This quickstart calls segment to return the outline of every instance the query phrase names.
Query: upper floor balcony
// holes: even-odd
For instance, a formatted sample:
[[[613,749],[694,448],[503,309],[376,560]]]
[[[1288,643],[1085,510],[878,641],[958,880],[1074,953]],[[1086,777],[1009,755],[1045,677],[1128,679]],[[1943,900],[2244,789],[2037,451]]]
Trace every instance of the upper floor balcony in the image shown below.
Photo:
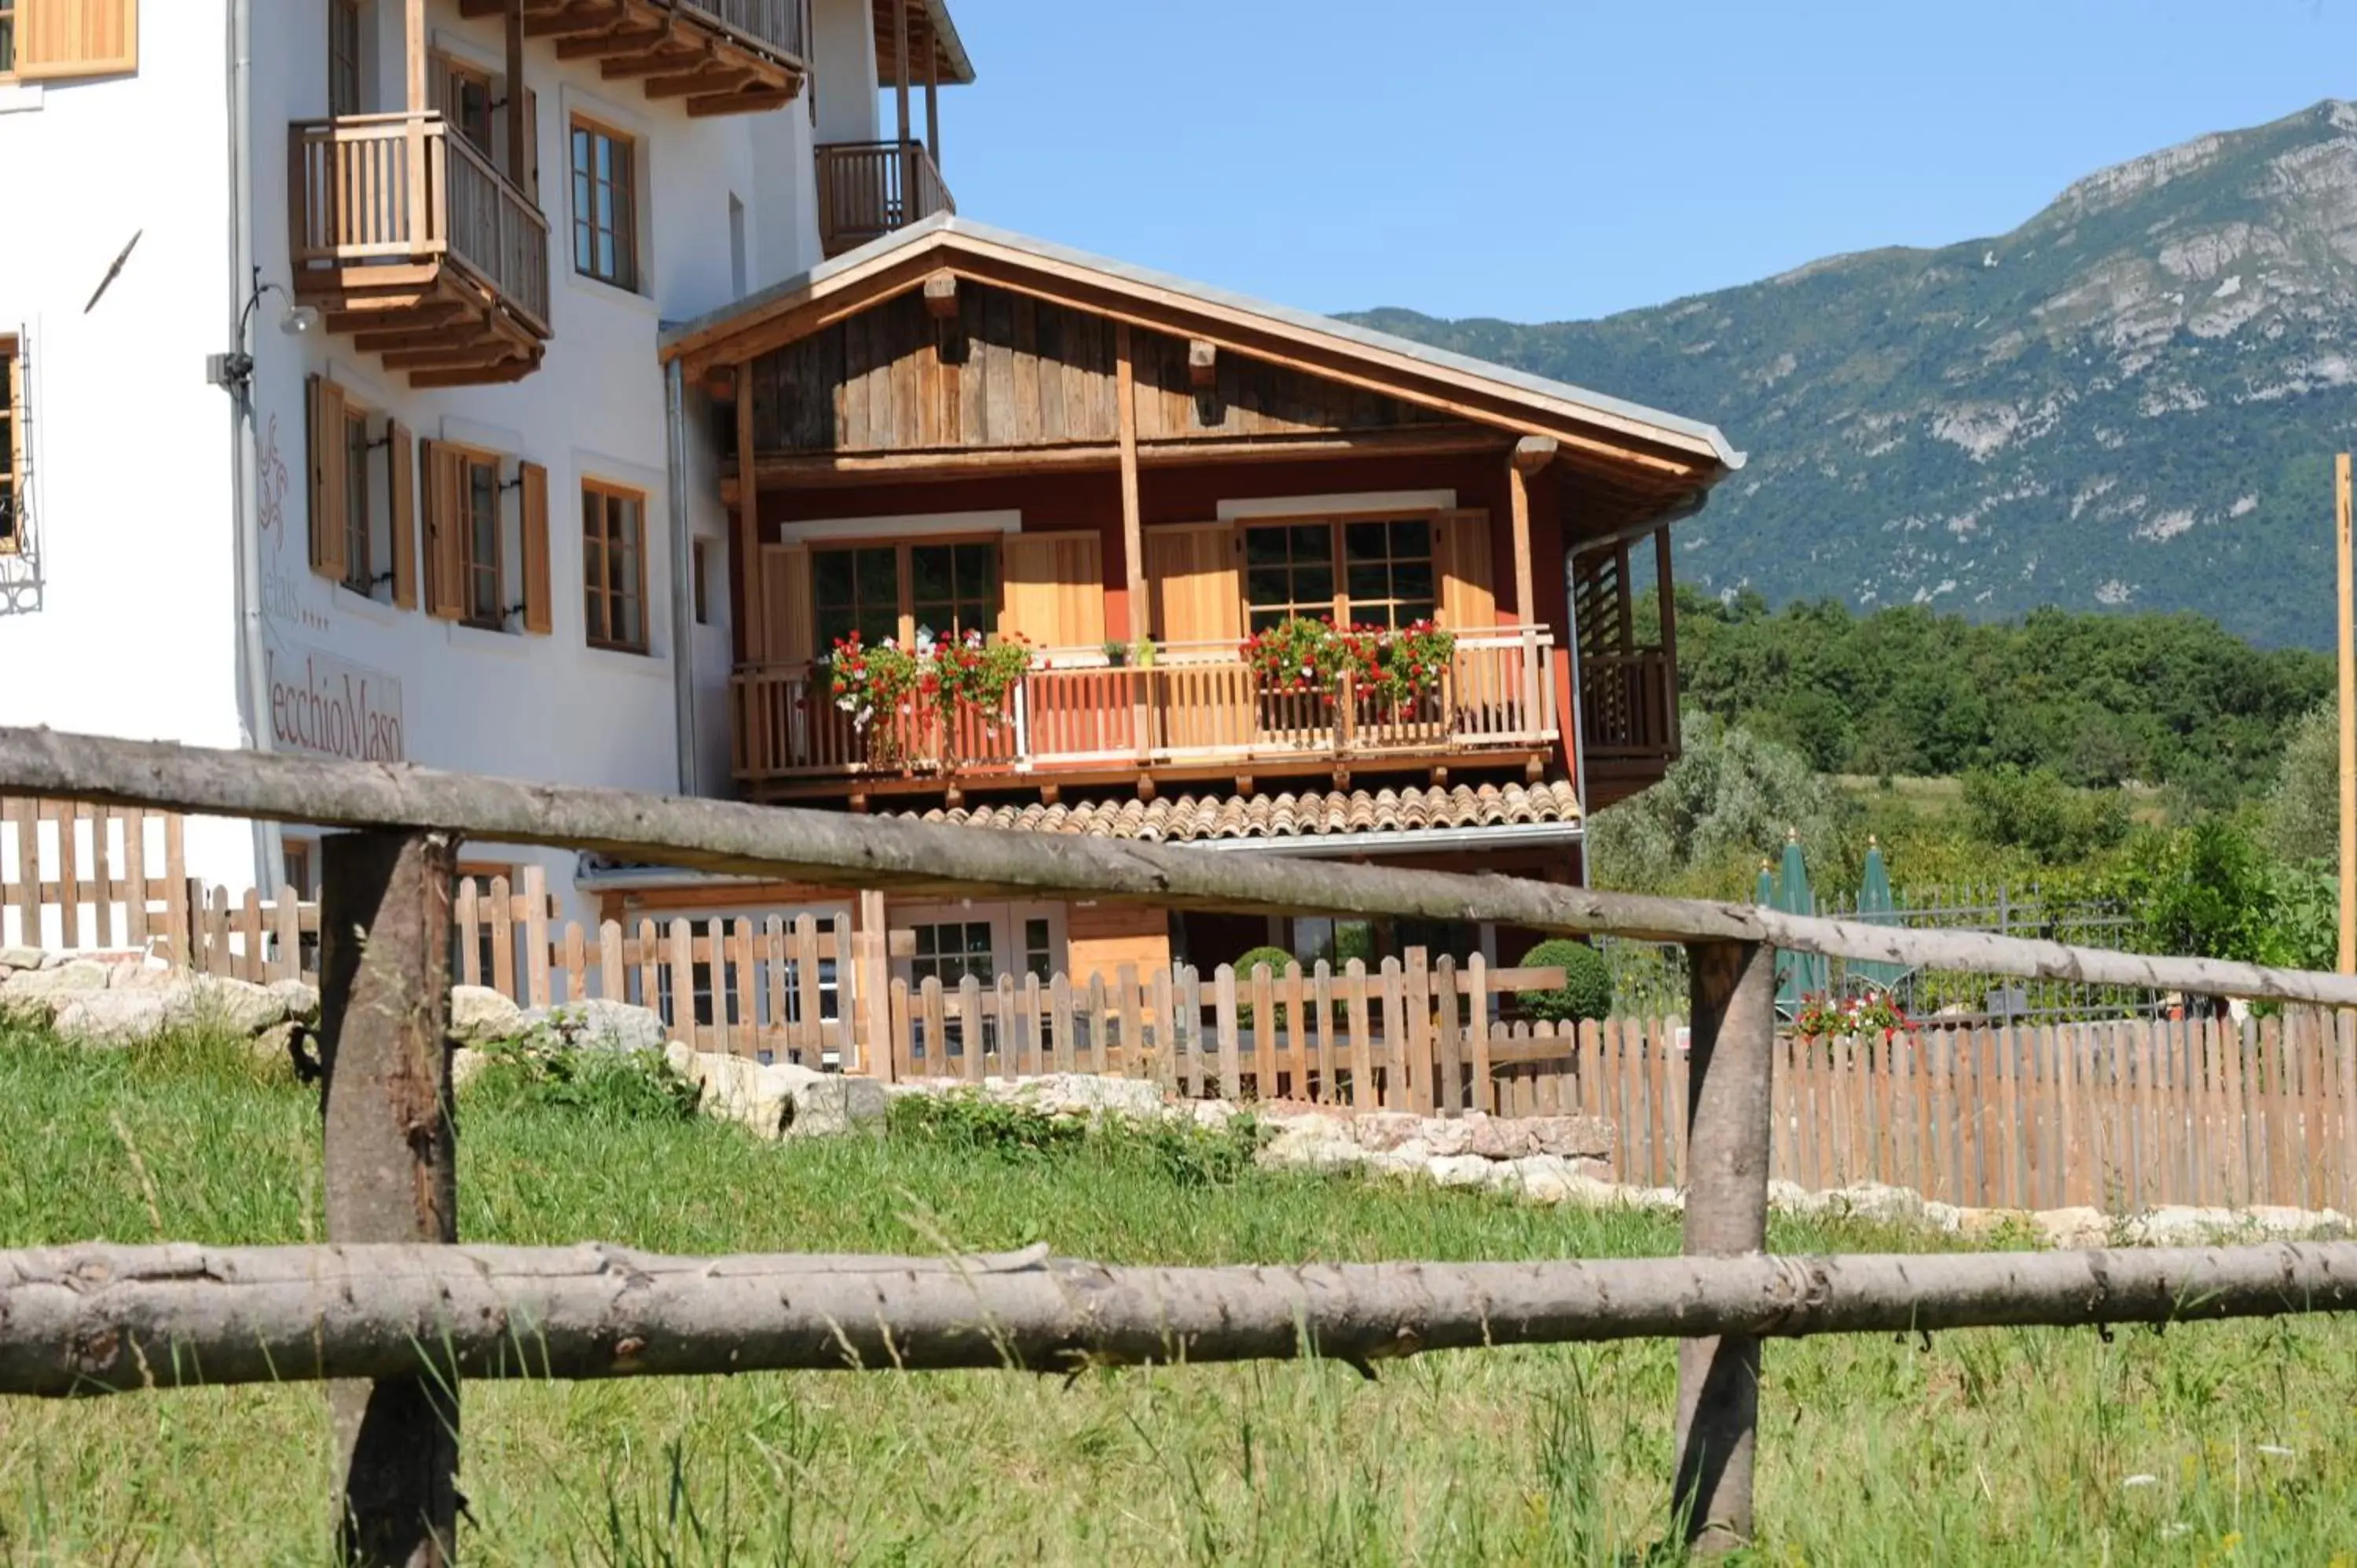
[[[799,94],[809,74],[812,32],[809,0],[459,0],[460,15],[469,18],[504,16],[521,5],[524,36],[551,39],[560,60],[596,60],[608,81],[638,81],[648,99],[682,102],[692,117],[761,112],[780,108]]]
[[[972,713],[946,726],[927,709],[861,726],[835,704],[823,661],[747,665],[732,678],[736,775],[756,798],[822,779],[930,780],[939,787],[1134,778],[1141,769],[1177,774],[1320,774],[1359,767],[1504,766],[1544,756],[1560,743],[1555,676],[1564,654],[1544,628],[1509,628],[1459,635],[1445,679],[1400,708],[1343,684],[1336,694],[1265,692],[1234,645],[1156,645],[1146,664],[1112,661],[1103,650],[1041,650],[994,723]]]
[[[831,257],[938,212],[956,212],[955,203],[928,147],[920,142],[879,141],[821,144],[816,149],[816,194],[823,253]]]
[[[355,346],[420,387],[513,381],[536,370],[551,333],[549,227],[538,206],[441,114],[395,113],[295,123],[289,129],[289,243],[296,296],[323,309],[330,331],[355,333]]]

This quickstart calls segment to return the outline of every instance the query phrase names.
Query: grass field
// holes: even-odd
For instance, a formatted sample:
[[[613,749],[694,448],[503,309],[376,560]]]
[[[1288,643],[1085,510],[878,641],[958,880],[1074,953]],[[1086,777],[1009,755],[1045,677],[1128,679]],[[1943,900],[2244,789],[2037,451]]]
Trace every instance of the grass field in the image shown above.
[[[465,1399],[466,1559],[475,1563],[1578,1563],[1638,1561],[1661,1534],[1670,1460],[1673,1347],[1649,1344],[1456,1354],[1393,1366],[1377,1383],[1319,1363],[1092,1374],[1072,1382],[1016,1374],[791,1374],[580,1385],[471,1385]],[[2357,1563],[2357,1326],[2289,1319],[2147,1332],[1981,1331],[1942,1335],[1927,1348],[1876,1337],[1770,1345],[1764,1379],[1758,1561],[1774,1563]],[[1529,1208],[1491,1197],[1241,1167],[1232,1144],[1125,1135],[1038,1147],[1020,1130],[898,1125],[888,1140],[779,1147],[595,1090],[562,1098],[507,1074],[461,1101],[461,1230],[468,1239],[550,1243],[593,1238],[669,1251],[996,1249],[1043,1240],[1070,1253],[1142,1262],[1624,1255],[1674,1251],[1673,1223]],[[107,1237],[261,1243],[317,1235],[316,1104],[237,1047],[189,1042],[113,1054],[0,1036],[0,1246]],[[327,1560],[330,1459],[322,1392],[297,1387],[137,1396],[69,1405],[0,1400],[0,1563],[312,1563]],[[1912,1237],[1782,1226],[1781,1249],[1909,1247]]]

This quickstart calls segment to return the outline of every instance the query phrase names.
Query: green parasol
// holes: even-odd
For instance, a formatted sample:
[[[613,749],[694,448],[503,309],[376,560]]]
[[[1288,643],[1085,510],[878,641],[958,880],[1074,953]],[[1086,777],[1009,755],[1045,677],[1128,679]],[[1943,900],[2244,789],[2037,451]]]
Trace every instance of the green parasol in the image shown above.
[[[1885,862],[1878,843],[1870,837],[1854,918],[1862,923],[1899,926],[1900,922]],[[1907,966],[1894,962],[1854,961],[1846,965],[1846,974],[1852,979],[1887,992],[1898,986],[1910,972]]]
[[[1825,993],[1829,983],[1828,962],[1821,954],[1784,953],[1779,961],[1779,1006],[1795,1010],[1806,994]],[[1775,907],[1794,915],[1812,916],[1817,912],[1796,830],[1789,831],[1776,888]]]

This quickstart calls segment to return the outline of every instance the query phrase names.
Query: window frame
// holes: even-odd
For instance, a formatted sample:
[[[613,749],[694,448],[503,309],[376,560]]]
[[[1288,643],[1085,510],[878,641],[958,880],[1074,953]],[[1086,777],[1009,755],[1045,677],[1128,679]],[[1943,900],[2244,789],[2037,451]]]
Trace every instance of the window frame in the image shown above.
[[[1284,515],[1256,515],[1237,520],[1242,559],[1238,573],[1241,622],[1249,636],[1254,630],[1254,615],[1270,607],[1255,603],[1252,589],[1251,531],[1324,526],[1329,532],[1333,590],[1324,613],[1343,626],[1362,620],[1349,591],[1348,529],[1354,524],[1420,521],[1426,525],[1426,554],[1421,558],[1431,571],[1430,619],[1438,618],[1443,596],[1437,550],[1443,509],[1422,507]],[[1365,602],[1394,607],[1405,601],[1394,595]],[[1302,614],[1307,601],[1289,601],[1292,614]],[[1419,558],[1385,555],[1386,564]]]
[[[15,60],[17,25],[21,18],[22,6],[21,0],[0,0],[0,82],[16,81]]]
[[[584,513],[582,524],[585,640],[589,647],[638,655],[647,655],[651,644],[647,588],[647,496],[642,490],[587,476],[581,481]],[[614,635],[615,608],[622,596],[610,586],[609,556],[614,536],[613,521],[618,505],[630,508],[635,536],[630,547],[636,566],[630,592],[638,628],[635,641]],[[598,508],[600,528],[593,542],[587,510],[594,499]],[[592,614],[592,600],[598,602],[597,613]],[[597,570],[592,570],[593,542]]]
[[[22,344],[15,334],[0,334],[0,555],[22,554],[25,543],[25,475],[21,460],[25,434]]]
[[[364,0],[329,0],[328,22],[328,112],[331,118],[364,113]],[[350,52],[348,58],[343,49],[345,29],[349,29]],[[0,5],[13,4],[15,0],[0,0]]]
[[[344,538],[345,571],[338,585],[364,597],[374,597],[373,547],[374,519],[368,458],[373,445],[368,435],[369,411],[348,401],[344,412],[344,446],[345,479],[342,515],[338,521]]]
[[[429,57],[440,90],[442,115],[445,121],[494,167],[505,171],[495,149],[500,127],[495,107],[500,100],[499,79],[486,68],[441,49],[429,50]],[[484,104],[480,138],[468,129],[461,88],[471,86],[480,89]]]
[[[459,624],[484,630],[504,632],[513,607],[507,603],[504,510],[500,499],[510,485],[500,478],[502,456],[488,450],[449,442],[445,448],[458,465],[457,481],[451,499],[457,515],[453,521],[458,533],[457,564],[461,584]],[[491,559],[487,563],[478,558],[477,523],[481,520],[473,508],[473,478],[479,469],[490,474],[489,510]],[[487,571],[494,602],[488,615],[477,609],[476,588]]]
[[[575,274],[633,294],[640,292],[643,280],[638,227],[640,207],[637,135],[576,110],[567,117],[567,163],[572,203],[573,256]],[[602,183],[612,207],[609,224],[601,228],[595,217],[595,199],[600,185],[592,168],[583,166],[584,137],[592,158],[601,139],[609,145],[608,169],[614,172]],[[610,241],[616,263],[610,271],[596,267],[597,240],[602,235]],[[590,243],[586,263],[583,246],[586,240]]]
[[[957,596],[953,582],[952,599],[945,601],[954,612],[967,604],[980,606],[981,625],[932,628],[938,640],[963,635],[965,630],[979,630],[986,639],[997,634],[1006,606],[1006,572],[1001,552],[1006,535],[1002,532],[978,532],[892,539],[838,538],[810,542],[812,628],[819,649],[829,649],[840,632],[829,632],[828,609],[819,598],[818,580],[821,556],[890,550],[894,553],[896,585],[893,637],[903,648],[914,645],[918,626],[913,553],[920,549],[983,547],[991,564],[991,590],[987,600]]]

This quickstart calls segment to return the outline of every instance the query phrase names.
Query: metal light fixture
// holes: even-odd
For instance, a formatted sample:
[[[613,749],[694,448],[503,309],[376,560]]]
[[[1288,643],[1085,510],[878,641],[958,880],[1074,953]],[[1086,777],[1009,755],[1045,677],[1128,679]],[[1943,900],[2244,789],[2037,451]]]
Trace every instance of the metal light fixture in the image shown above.
[[[255,362],[248,346],[253,317],[265,294],[277,293],[285,303],[279,330],[290,337],[303,338],[317,330],[321,319],[316,308],[299,303],[284,285],[262,280],[260,266],[253,267],[252,290],[240,316],[236,348],[229,352],[207,356],[207,377],[210,383],[231,390],[242,390],[251,380]]]

